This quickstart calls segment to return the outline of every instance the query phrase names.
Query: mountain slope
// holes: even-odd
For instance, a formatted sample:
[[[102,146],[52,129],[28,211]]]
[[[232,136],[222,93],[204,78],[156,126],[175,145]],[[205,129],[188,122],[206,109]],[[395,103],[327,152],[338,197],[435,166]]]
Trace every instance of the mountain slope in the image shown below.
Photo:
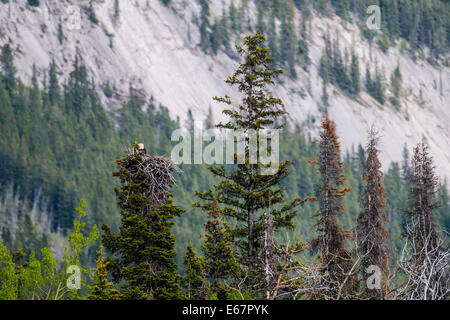
[[[129,84],[138,89],[140,94],[168,107],[172,116],[185,120],[188,109],[192,109],[195,119],[203,118],[211,105],[215,119],[220,119],[220,105],[212,103],[212,96],[228,93],[234,99],[239,98],[223,81],[237,65],[236,54],[219,51],[217,55],[205,54],[200,47],[200,32],[195,22],[201,14],[201,7],[197,1],[172,0],[168,7],[158,0],[120,1],[120,19],[114,18],[114,1],[93,1],[93,7],[99,25],[90,22],[88,14],[89,1],[41,1],[40,7],[32,8],[26,5],[26,1],[17,1],[6,4],[0,3],[0,45],[10,42],[14,50],[17,68],[22,79],[30,79],[33,63],[37,66],[38,74],[49,68],[49,63],[54,59],[63,79],[67,78],[77,51],[83,59],[89,72],[101,89],[108,81],[115,84],[124,97],[128,93]],[[297,79],[282,78],[274,93],[283,100],[291,119],[307,126],[315,135],[319,121],[310,121],[320,117],[322,88],[322,82],[317,71],[324,44],[324,35],[328,33],[334,37],[338,31],[341,50],[354,48],[360,59],[360,71],[362,75],[367,64],[373,69],[376,63],[385,70],[388,78],[399,63],[403,80],[401,107],[398,112],[391,104],[381,105],[366,93],[361,92],[356,102],[335,88],[329,87],[329,114],[336,123],[338,132],[344,146],[349,149],[365,142],[366,130],[374,121],[382,135],[382,162],[386,167],[390,161],[400,161],[404,142],[411,148],[423,135],[428,139],[432,153],[435,158],[439,175],[450,177],[450,68],[441,66],[433,66],[423,60],[413,59],[406,53],[401,53],[400,46],[389,48],[387,54],[364,39],[355,25],[346,22],[335,16],[324,18],[313,14],[308,34],[309,54],[311,66],[307,72],[297,66]],[[69,4],[82,9],[80,29],[74,28],[69,23],[66,9]],[[255,3],[246,0],[247,8],[240,19],[254,25],[257,19]],[[211,8],[212,17],[218,16],[230,5],[230,1],[213,1]],[[124,98],[120,95],[109,99],[102,95],[103,102],[110,108],[117,109]],[[64,36],[62,43],[57,39],[60,20]],[[295,10],[295,30],[299,28],[300,12]]]

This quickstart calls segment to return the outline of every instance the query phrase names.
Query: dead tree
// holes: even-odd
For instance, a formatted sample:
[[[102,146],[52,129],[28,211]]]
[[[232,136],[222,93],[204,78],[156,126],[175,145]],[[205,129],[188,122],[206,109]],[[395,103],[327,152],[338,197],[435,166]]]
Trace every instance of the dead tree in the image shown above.
[[[439,236],[432,211],[438,207],[436,196],[438,181],[434,174],[434,167],[432,158],[429,154],[427,143],[424,139],[414,150],[414,156],[412,164],[410,199],[405,235],[406,241],[399,262],[399,266],[407,278],[405,285],[397,292],[397,296],[405,299],[418,300],[432,300],[449,299],[449,285],[450,277],[449,267],[450,259],[450,251],[444,246],[442,238]]]
[[[377,146],[378,142],[378,138],[373,126],[369,133],[369,140],[365,152],[366,156],[364,168],[364,173],[365,187],[362,199],[363,210],[359,215],[357,221],[356,233],[358,255],[361,259],[359,267],[361,278],[363,279],[361,291],[363,299],[384,299],[387,292],[389,273],[387,254],[387,249],[385,241],[388,235],[384,225],[389,222],[387,217],[384,212],[385,206],[386,193],[382,182],[383,174],[381,170],[381,164],[378,158],[379,150]],[[377,285],[369,288],[366,282],[367,274],[373,268],[378,268],[375,270],[380,272],[380,278]]]
[[[325,299],[348,299],[353,295],[355,284],[353,272],[354,261],[346,248],[346,239],[351,238],[350,232],[341,228],[338,222],[338,217],[344,213],[344,207],[341,199],[351,190],[347,186],[346,180],[344,172],[345,170],[340,159],[340,146],[334,124],[330,121],[326,115],[322,122],[322,131],[320,134],[320,152],[317,161],[312,162],[318,165],[320,176],[320,182],[317,188],[317,197],[319,202],[320,208],[318,215],[319,219],[315,226],[319,236],[312,240],[312,248],[318,250],[322,273],[322,277],[325,281],[323,285],[328,289],[317,293],[316,298]]]

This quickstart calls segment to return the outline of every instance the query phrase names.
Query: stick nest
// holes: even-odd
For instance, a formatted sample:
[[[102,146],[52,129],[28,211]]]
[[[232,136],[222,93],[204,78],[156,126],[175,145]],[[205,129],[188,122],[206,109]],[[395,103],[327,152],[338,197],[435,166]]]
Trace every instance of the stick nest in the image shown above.
[[[145,192],[145,196],[154,207],[157,208],[165,204],[171,189],[176,183],[173,173],[182,171],[173,163],[171,159],[160,156],[148,156],[145,151],[133,148],[131,149],[125,149],[126,157],[118,164],[120,168],[128,171],[131,175],[132,182],[142,179],[142,173],[144,176],[144,184],[148,187]]]

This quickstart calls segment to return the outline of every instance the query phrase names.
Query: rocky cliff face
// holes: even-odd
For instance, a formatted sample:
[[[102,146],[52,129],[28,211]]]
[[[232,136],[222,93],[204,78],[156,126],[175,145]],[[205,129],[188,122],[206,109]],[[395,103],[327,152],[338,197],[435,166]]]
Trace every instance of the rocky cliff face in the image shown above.
[[[114,13],[114,0],[92,1],[98,24],[93,24],[88,17],[89,1],[71,1],[41,0],[40,7],[28,7],[25,0],[11,0],[7,5],[0,2],[0,46],[9,42],[15,51],[15,61],[20,77],[25,81],[29,81],[34,63],[40,76],[48,68],[50,61],[54,58],[62,79],[67,78],[77,53],[81,55],[90,73],[100,89],[107,82],[114,83],[119,91],[118,95],[110,99],[101,95],[106,107],[110,109],[119,108],[130,84],[144,96],[168,107],[172,116],[185,120],[188,108],[192,109],[196,119],[203,119],[211,106],[215,119],[221,118],[221,105],[212,102],[212,96],[227,94],[236,99],[238,95],[224,83],[224,79],[232,73],[238,61],[236,56],[220,52],[216,55],[207,55],[199,48],[200,34],[196,22],[200,14],[200,7],[197,1],[171,0],[168,7],[159,0],[136,0],[120,1],[119,18]],[[375,45],[370,45],[362,36],[358,28],[335,17],[323,19],[313,15],[308,39],[311,63],[308,73],[298,67],[296,81],[284,76],[273,92],[283,100],[292,121],[305,125],[313,134],[317,133],[322,91],[322,83],[317,71],[324,43],[324,35],[339,33],[341,50],[354,48],[359,57],[362,79],[366,64],[373,67],[377,62],[388,78],[399,63],[403,79],[400,111],[389,104],[381,105],[363,91],[357,100],[349,98],[332,87],[328,89],[330,95],[328,112],[337,125],[338,133],[345,147],[349,149],[365,142],[368,127],[374,122],[382,136],[382,161],[385,166],[391,161],[400,161],[404,142],[411,149],[423,136],[427,138],[436,161],[438,175],[450,177],[450,67],[434,66],[421,59],[414,60],[397,46],[384,53]],[[212,16],[219,15],[229,4],[231,0],[213,0],[211,6]],[[244,19],[253,23],[257,19],[254,4],[250,1]],[[296,11],[296,24],[301,19]]]

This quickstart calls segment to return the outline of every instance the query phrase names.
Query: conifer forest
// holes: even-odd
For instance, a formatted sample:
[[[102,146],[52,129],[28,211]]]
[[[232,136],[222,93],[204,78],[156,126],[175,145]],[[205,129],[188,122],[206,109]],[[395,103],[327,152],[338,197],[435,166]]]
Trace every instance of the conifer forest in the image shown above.
[[[450,3],[443,0],[132,0],[102,0],[58,1],[0,0],[0,300],[178,300],[182,301],[355,300],[450,300],[450,186]]]

